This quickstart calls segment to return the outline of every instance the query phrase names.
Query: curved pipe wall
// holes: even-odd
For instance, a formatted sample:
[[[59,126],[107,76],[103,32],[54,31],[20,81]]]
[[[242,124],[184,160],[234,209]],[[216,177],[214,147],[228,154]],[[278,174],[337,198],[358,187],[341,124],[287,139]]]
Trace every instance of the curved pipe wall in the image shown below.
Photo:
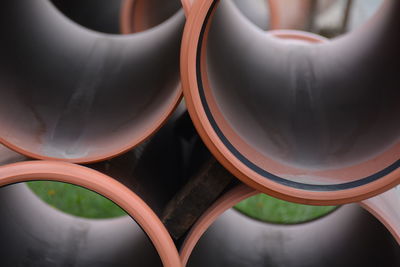
[[[253,187],[276,197],[301,203],[328,204],[340,204],[362,200],[382,192],[399,183],[400,129],[397,118],[400,114],[398,80],[399,54],[397,32],[399,24],[396,12],[400,7],[397,1],[387,0],[367,28],[361,28],[333,41],[317,43],[323,39],[307,34],[296,32],[290,38],[279,38],[273,33],[263,33],[250,23],[227,1],[207,0],[194,4],[184,32],[181,63],[183,85],[189,111],[202,138],[219,161],[240,179]],[[312,45],[298,40],[311,40]]]
[[[237,203],[257,193],[256,191],[244,186],[240,186],[231,190],[212,206],[199,220],[189,233],[181,249],[181,257],[184,265],[189,266],[270,266],[341,266],[397,266],[400,262],[400,247],[381,224],[370,215],[356,205],[344,206],[322,218],[308,223],[290,226],[280,225],[274,225],[253,220],[233,210],[228,210]]]
[[[126,36],[105,34],[89,30],[80,26],[68,19],[49,1],[34,1],[13,0],[4,2],[1,10],[0,31],[5,37],[0,45],[0,84],[1,88],[0,122],[2,126],[0,130],[0,142],[30,157],[45,159],[57,159],[73,162],[91,162],[115,156],[139,144],[160,127],[170,114],[181,98],[178,63],[181,34],[184,18],[182,12],[176,14],[152,30]]]
[[[65,264],[72,263],[76,266],[108,266],[117,264],[136,264],[150,266],[159,266],[158,257],[164,265],[173,267],[180,266],[180,260],[174,244],[167,231],[153,211],[133,192],[115,180],[94,170],[68,163],[45,161],[16,163],[0,167],[1,207],[2,220],[0,230],[2,234],[2,262],[9,266],[16,266],[22,264],[38,264],[42,266],[53,266],[55,262]],[[104,196],[111,200],[126,211],[138,224],[143,230],[145,234],[130,220],[123,218],[119,219],[95,221],[75,218],[54,210],[35,197],[27,188],[20,185],[6,186],[13,184],[34,180],[48,180],[69,183],[84,187]],[[159,258],[151,247],[151,242],[156,248]],[[151,241],[146,240],[145,235],[149,237]]]

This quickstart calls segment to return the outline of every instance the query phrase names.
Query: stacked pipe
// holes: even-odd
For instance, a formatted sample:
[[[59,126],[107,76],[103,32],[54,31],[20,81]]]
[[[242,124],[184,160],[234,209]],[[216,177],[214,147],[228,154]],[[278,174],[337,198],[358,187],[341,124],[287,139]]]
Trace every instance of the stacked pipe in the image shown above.
[[[400,266],[400,258],[400,172],[399,79],[397,74],[400,62],[398,30],[400,2],[393,0],[386,0],[367,24],[331,40],[313,33],[281,28],[308,29],[314,1],[295,0],[303,9],[296,9],[291,1],[269,0],[181,0],[123,0],[119,1],[7,0],[0,11],[0,31],[4,37],[0,45],[0,141],[4,146],[0,147],[0,266],[172,266]],[[115,219],[94,220],[75,217],[56,210],[40,200],[22,182],[46,180],[73,184],[93,191],[109,199],[125,211],[127,216]],[[344,205],[326,216],[311,222],[295,225],[274,225],[253,220],[231,209],[237,203],[262,192],[283,200],[310,205]],[[318,10],[328,9],[336,1],[323,1]]]

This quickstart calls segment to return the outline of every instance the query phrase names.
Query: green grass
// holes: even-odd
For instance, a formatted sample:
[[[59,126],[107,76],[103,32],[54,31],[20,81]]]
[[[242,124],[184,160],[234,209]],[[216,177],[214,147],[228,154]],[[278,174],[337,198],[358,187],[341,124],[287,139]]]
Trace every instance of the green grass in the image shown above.
[[[98,194],[84,188],[60,182],[40,181],[35,181],[33,182],[28,182],[27,185],[34,193],[51,206],[66,213],[81,217],[95,219],[113,218],[122,216],[126,214],[122,209],[109,200]]]
[[[257,220],[279,224],[295,224],[307,222],[316,219],[333,211],[337,207],[331,206],[311,206],[292,203],[277,199],[263,194],[259,194],[243,201],[236,205],[235,209],[248,216]]]

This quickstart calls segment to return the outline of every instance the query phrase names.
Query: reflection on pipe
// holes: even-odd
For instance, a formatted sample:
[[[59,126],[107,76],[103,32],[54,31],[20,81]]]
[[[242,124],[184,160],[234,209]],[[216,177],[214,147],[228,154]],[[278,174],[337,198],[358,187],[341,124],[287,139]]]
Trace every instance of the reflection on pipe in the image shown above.
[[[8,38],[3,38],[0,47],[1,64],[0,69],[1,102],[0,115],[0,141],[10,147],[32,157],[61,159],[74,162],[90,162],[114,156],[140,143],[158,128],[174,108],[180,98],[178,65],[179,61],[179,51],[184,15],[180,12],[170,18],[153,30],[128,36],[110,35],[87,30],[66,18],[48,1],[33,1],[12,0],[4,2],[0,14],[0,32]]]

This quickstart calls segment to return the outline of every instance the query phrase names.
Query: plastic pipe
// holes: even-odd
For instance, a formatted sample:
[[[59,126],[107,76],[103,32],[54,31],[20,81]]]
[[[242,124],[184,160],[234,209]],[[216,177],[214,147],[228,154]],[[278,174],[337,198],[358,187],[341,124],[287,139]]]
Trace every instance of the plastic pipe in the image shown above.
[[[174,244],[166,229],[151,208],[133,192],[112,178],[88,168],[68,163],[49,161],[30,161],[0,166],[1,208],[2,220],[0,224],[2,253],[1,264],[7,266],[14,266],[34,264],[42,266],[52,266],[56,263],[77,266],[121,266],[137,264],[144,266],[159,266],[159,258],[164,266],[180,266],[179,256]],[[123,209],[136,221],[140,228],[130,220],[124,218],[112,220],[88,220],[76,218],[57,211],[42,202],[36,197],[24,185],[8,185],[35,180],[46,180],[69,183],[86,188],[104,196],[112,201]],[[151,246],[155,247],[157,254]],[[146,240],[146,235],[151,241]],[[142,228],[145,234],[139,229]]]
[[[252,187],[279,198],[304,204],[335,205],[363,200],[378,194],[399,183],[400,125],[396,122],[400,112],[397,70],[399,66],[398,39],[396,34],[399,23],[395,12],[399,7],[398,1],[387,0],[366,28],[360,28],[340,38],[329,41],[308,33],[294,32],[283,38],[275,33],[264,33],[246,20],[229,2],[207,0],[194,3],[184,32],[181,63],[182,80],[187,106],[196,127],[205,143],[219,161],[237,177]]]
[[[141,143],[161,126],[169,116],[181,99],[181,91],[179,86],[179,49],[184,18],[182,11],[171,17],[157,27],[139,34],[124,36],[101,33],[86,29],[67,18],[49,1],[37,1],[11,0],[4,2],[1,11],[0,31],[5,37],[0,45],[1,64],[0,69],[1,102],[0,113],[0,142],[13,149],[30,157],[42,159],[52,159],[82,163],[93,162],[116,156]]]
[[[400,247],[391,236],[389,232],[372,216],[355,204],[344,206],[322,218],[307,223],[296,225],[275,225],[254,220],[230,209],[239,202],[259,192],[244,186],[238,186],[225,194],[201,217],[188,234],[180,250],[182,262],[186,266],[233,266],[237,267],[246,266],[304,266],[397,266],[400,262]]]

